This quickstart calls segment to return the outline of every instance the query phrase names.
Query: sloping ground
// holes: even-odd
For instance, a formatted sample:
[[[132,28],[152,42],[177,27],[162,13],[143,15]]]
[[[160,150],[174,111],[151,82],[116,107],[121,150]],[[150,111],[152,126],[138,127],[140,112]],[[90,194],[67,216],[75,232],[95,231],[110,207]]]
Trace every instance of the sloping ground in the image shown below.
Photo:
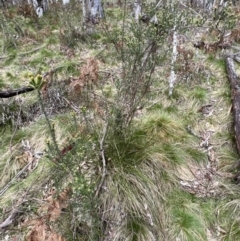
[[[168,79],[170,62],[167,57],[164,67],[157,66],[148,98],[135,114],[132,127],[123,133],[111,128],[112,123],[119,120],[109,118],[114,114],[104,106],[109,103],[108,107],[112,105],[118,88],[118,78],[122,78],[117,58],[112,58],[111,45],[104,46],[100,34],[93,33],[91,39],[79,37],[75,48],[66,47],[66,43],[74,44],[66,29],[58,31],[44,26],[47,18],[30,24],[28,18],[18,18],[26,32],[19,40],[12,39],[11,47],[2,37],[1,46],[5,51],[0,58],[2,64],[0,81],[1,89],[14,88],[29,84],[30,75],[42,74],[47,82],[41,93],[42,99],[37,95],[37,91],[1,101],[0,180],[0,224],[1,240],[98,240],[180,240],[239,240],[239,186],[234,181],[238,156],[235,143],[231,107],[231,95],[224,62],[223,53],[218,50],[211,53],[194,48],[192,43],[201,39],[206,34],[204,31],[192,40],[193,33],[189,32],[179,51],[176,70],[178,76],[172,96],[168,96]]]

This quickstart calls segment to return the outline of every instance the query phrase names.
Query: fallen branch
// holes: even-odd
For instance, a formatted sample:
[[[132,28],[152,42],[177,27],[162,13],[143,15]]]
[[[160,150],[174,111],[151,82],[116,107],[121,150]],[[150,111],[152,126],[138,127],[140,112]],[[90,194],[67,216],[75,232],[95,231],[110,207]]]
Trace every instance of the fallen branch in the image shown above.
[[[34,88],[30,86],[26,86],[28,87],[24,87],[14,90],[12,90],[0,91],[0,98],[8,98],[21,94],[29,92],[34,90]]]
[[[11,224],[12,224],[12,223],[14,219],[15,214],[14,216],[15,213],[12,213],[11,215],[0,224],[0,229],[1,229],[5,228]]]
[[[18,95],[25,93],[30,92],[34,90],[35,90],[35,88],[31,86],[25,86],[27,87],[23,87],[18,89],[12,90],[0,91],[0,98],[8,98]],[[60,68],[62,67],[58,67],[48,72],[44,73],[43,77],[47,77],[45,76],[50,75],[54,73]]]
[[[234,60],[234,56],[228,56],[225,58],[226,64],[227,75],[230,82],[232,99],[233,105],[232,103],[233,115],[233,120],[234,124],[235,136],[237,147],[238,153],[240,154],[240,107],[240,79],[237,74],[235,70],[234,63],[233,58]],[[239,170],[235,177],[236,182],[240,182],[240,170]]]
[[[240,155],[240,117],[239,119],[240,113],[240,80],[237,74],[236,73],[234,66],[233,57],[231,56],[227,56],[226,59],[226,66],[228,78],[230,82],[232,99],[233,103],[233,112],[234,122],[235,136],[237,144],[237,148]]]
[[[27,87],[18,88],[20,89],[12,90],[0,91],[0,98],[8,98],[21,94],[33,91],[34,89],[35,91],[35,88],[30,86],[25,86]],[[46,78],[49,75],[53,75],[55,73],[59,70],[63,68],[63,66],[59,66],[47,72],[42,75],[44,77],[42,78]]]

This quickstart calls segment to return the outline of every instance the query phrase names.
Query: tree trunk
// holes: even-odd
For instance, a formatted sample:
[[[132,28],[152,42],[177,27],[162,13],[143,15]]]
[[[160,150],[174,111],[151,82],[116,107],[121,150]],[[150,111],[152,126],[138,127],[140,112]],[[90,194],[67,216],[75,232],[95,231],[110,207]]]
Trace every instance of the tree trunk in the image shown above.
[[[84,22],[90,22],[94,24],[99,22],[98,21],[98,20],[104,18],[104,12],[101,0],[83,0],[82,3],[83,14]]]
[[[13,90],[4,91],[0,91],[0,98],[8,98],[21,94],[35,90],[34,89],[34,88],[30,86],[26,86],[28,87],[23,87],[19,89]]]
[[[173,31],[173,39],[172,44],[173,48],[172,53],[171,68],[169,80],[169,96],[171,96],[173,91],[174,86],[176,79],[175,69],[175,65],[177,60],[178,51],[177,50],[177,43],[178,45],[177,35],[176,26],[174,26]]]
[[[83,22],[83,24],[84,26],[87,19],[87,6],[86,8],[87,1],[86,0],[82,0],[82,15],[83,21],[82,19]]]
[[[137,22],[138,22],[141,15],[141,11],[142,12],[140,0],[136,0],[134,3],[134,17]]]

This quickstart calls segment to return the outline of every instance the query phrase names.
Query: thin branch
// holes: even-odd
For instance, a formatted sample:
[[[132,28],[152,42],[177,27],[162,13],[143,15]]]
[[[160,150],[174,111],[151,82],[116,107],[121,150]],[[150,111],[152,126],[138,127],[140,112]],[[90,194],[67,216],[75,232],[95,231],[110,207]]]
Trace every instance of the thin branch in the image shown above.
[[[18,218],[18,213],[21,213],[21,211],[19,207],[25,203],[29,201],[29,200],[25,198],[29,192],[29,191],[31,187],[30,186],[22,196],[19,200],[18,198],[17,204],[12,209],[11,211],[10,209],[10,215],[1,223],[0,224],[0,231],[5,229],[5,228],[13,223],[15,223],[16,219],[17,216]]]
[[[41,49],[45,47],[47,45],[43,45],[41,46],[36,48],[25,52],[19,53],[18,52],[18,56],[22,56],[30,54],[36,52]],[[0,60],[5,59],[9,57],[9,55],[4,55],[6,56],[0,56]]]
[[[41,156],[36,154],[32,149],[30,146],[29,142],[22,141],[22,147],[29,152],[30,152],[32,156],[32,160],[27,163],[11,180],[8,184],[6,184],[4,188],[1,190],[0,191],[0,197],[6,192],[11,185],[13,183],[19,178],[21,174],[25,172],[29,167],[30,165],[30,167],[41,158]],[[31,170],[35,169],[37,166],[36,164],[35,167],[32,169]]]
[[[68,100],[67,98],[63,97],[63,101],[64,99],[70,107],[76,112],[79,113],[80,112],[78,107]]]
[[[48,75],[52,75],[56,73],[57,71],[62,69],[63,67],[64,66],[59,66],[55,68],[43,74],[42,73],[43,78],[47,77]]]
[[[34,49],[24,52],[18,54],[18,56],[22,56],[30,54],[36,52],[41,49],[45,47],[46,45],[45,44],[43,45],[38,47]]]
[[[181,1],[179,1],[180,4],[192,11],[197,15],[199,15],[201,17],[203,16],[197,12],[192,8],[186,5]]]
[[[162,1],[163,0],[160,0],[156,5],[154,9],[157,9],[160,5]]]
[[[99,193],[102,188],[105,178],[107,174],[106,165],[105,153],[104,148],[104,143],[105,139],[108,129],[108,123],[107,121],[104,127],[103,134],[102,138],[99,143],[100,145],[100,151],[102,159],[102,176],[99,184],[96,191],[95,196],[96,197],[100,196],[99,195]]]
[[[9,217],[0,224],[0,229],[2,229],[10,225],[13,221],[15,213],[13,212],[14,213],[10,214],[10,216],[7,216]]]
[[[8,189],[11,185],[11,184],[15,182],[18,177],[27,170],[28,167],[32,165],[32,164],[35,160],[34,158],[32,161],[25,165],[22,169],[23,170],[21,170],[14,176],[10,182],[6,185],[5,186],[1,191],[0,189],[0,196],[2,196]]]

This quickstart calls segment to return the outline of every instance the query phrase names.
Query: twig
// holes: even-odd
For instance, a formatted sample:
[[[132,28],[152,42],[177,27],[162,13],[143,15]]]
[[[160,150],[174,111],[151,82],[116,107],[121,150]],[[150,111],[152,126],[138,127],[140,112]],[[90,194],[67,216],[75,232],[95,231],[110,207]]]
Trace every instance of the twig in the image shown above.
[[[43,45],[41,46],[36,48],[25,52],[19,53],[18,56],[22,56],[30,54],[36,52],[46,46],[47,45]],[[6,55],[4,56],[0,56],[0,60],[3,59],[10,57],[8,56],[10,55]]]
[[[0,191],[0,196],[2,196],[7,190],[11,185],[21,174],[25,172],[28,167],[36,160],[34,158],[33,160],[24,166],[22,170],[17,173],[7,185],[5,185],[5,187],[1,190]]]
[[[14,219],[18,216],[17,214],[22,212],[19,209],[20,206],[24,203],[30,201],[27,199],[25,199],[26,195],[28,194],[31,187],[29,187],[20,199],[18,199],[17,203],[10,211],[10,215],[1,223],[0,224],[0,232],[1,230],[1,229],[5,229],[6,227],[10,225],[15,221]]]
[[[108,122],[106,122],[106,126],[105,124],[102,138],[99,143],[100,145],[100,151],[102,159],[102,175],[101,180],[97,188],[95,195],[95,197],[98,197],[99,195],[99,193],[102,188],[104,181],[105,178],[107,174],[106,166],[106,162],[104,148],[104,143],[105,139],[108,129]]]
[[[80,112],[78,107],[76,106],[67,99],[64,97],[63,96],[63,100],[65,100],[70,107],[72,107],[73,110],[78,113]]]
[[[156,5],[154,9],[157,9],[160,5],[162,1],[163,0],[160,0]]]
[[[41,49],[45,47],[46,45],[45,44],[41,46],[31,50],[17,54],[20,56],[28,55],[28,54],[36,52]]]
[[[31,162],[26,165],[25,166],[22,170],[15,175],[15,177],[13,177],[11,181],[0,191],[0,196],[2,196],[7,190],[16,179],[28,168],[29,165],[30,167]]]
[[[44,78],[49,75],[52,75],[57,72],[57,71],[62,69],[63,67],[64,66],[59,66],[43,74],[43,78]]]
[[[181,1],[179,1],[180,4],[192,11],[197,15],[199,15],[201,17],[203,16],[197,12],[192,8],[186,5]]]
[[[195,133],[193,129],[192,130],[191,126],[188,125],[186,128],[186,129],[188,132],[190,134],[200,139],[201,137]]]

